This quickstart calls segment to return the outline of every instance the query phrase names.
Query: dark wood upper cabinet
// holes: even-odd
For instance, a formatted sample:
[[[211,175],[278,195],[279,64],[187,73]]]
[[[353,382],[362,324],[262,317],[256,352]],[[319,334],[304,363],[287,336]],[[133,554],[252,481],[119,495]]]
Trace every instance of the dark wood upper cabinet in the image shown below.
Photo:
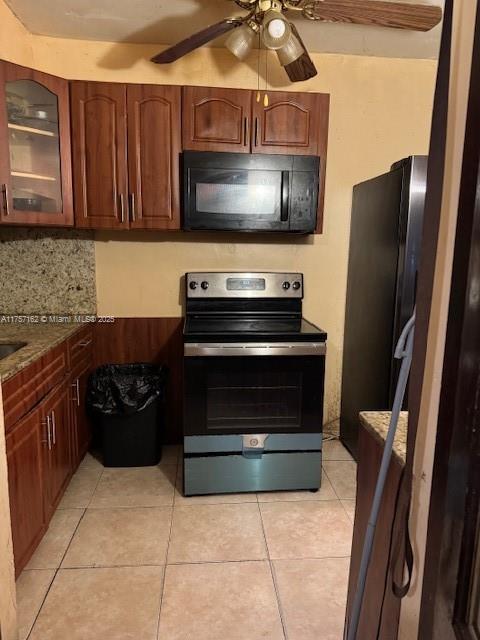
[[[181,88],[173,86],[139,85],[128,85],[127,90],[129,190],[130,229],[180,229],[180,190],[179,167],[181,147]]]
[[[127,143],[126,86],[122,84],[87,82],[76,81],[71,83],[72,139],[72,150],[74,175],[75,221],[77,227],[103,229],[129,229],[127,173]]]
[[[17,423],[15,430],[7,435],[6,442],[13,547],[15,562],[16,575],[18,575],[30,558],[32,551],[36,546],[44,533],[46,525],[44,514],[42,471],[43,450],[46,446],[43,441],[46,440],[46,430],[41,423],[41,413],[39,409],[35,409]]]
[[[190,150],[247,153],[251,150],[250,144],[251,130],[251,104],[252,92],[248,90],[204,87],[184,87],[182,104],[183,118],[183,150]]]
[[[70,121],[68,81],[0,60],[0,223],[7,224],[54,226],[73,226],[72,178],[70,154]]]
[[[292,92],[279,92],[273,91],[268,93],[269,105],[264,107],[263,101],[259,102],[253,99],[253,122],[252,153],[276,153],[302,155],[320,155],[319,151],[322,146],[322,137],[326,135],[326,131],[322,127],[322,112],[325,108],[325,96],[321,94]],[[326,106],[326,114],[328,117],[328,100]]]

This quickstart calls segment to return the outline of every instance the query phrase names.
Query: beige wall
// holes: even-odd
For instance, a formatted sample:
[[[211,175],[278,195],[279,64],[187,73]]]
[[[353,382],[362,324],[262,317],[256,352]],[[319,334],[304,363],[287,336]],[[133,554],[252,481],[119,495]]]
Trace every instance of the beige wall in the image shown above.
[[[31,43],[32,37],[18,20],[13,15],[3,0],[0,0],[0,58],[28,66],[33,64],[32,48]]]
[[[329,332],[329,347],[327,367],[326,420],[338,416],[349,230],[352,186],[358,182],[388,169],[391,163],[406,155],[427,153],[436,62],[429,60],[388,59],[338,55],[313,55],[319,75],[306,83],[288,84],[272,53],[268,75],[270,87],[331,93],[331,109],[325,207],[324,235],[304,239],[274,240],[263,237],[245,238],[232,235],[190,235],[178,233],[97,233],[96,254],[98,313],[122,316],[176,316],[181,315],[180,276],[188,270],[296,270],[304,272],[306,280],[305,315]],[[219,49],[201,49],[171,66],[155,66],[147,60],[160,47],[64,40],[29,35],[28,45],[9,56],[9,29],[5,28],[0,41],[0,57],[25,59],[30,50],[34,67],[70,78],[128,82],[191,84],[256,88],[255,54],[250,64],[238,64],[227,51]]]

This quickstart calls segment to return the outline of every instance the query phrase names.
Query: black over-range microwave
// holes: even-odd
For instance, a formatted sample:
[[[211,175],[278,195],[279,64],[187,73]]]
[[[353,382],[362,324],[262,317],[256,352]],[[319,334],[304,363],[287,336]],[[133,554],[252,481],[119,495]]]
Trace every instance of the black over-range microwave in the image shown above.
[[[191,230],[264,231],[310,233],[315,231],[319,188],[319,157],[312,156],[202,152],[188,151],[183,153],[183,229]]]

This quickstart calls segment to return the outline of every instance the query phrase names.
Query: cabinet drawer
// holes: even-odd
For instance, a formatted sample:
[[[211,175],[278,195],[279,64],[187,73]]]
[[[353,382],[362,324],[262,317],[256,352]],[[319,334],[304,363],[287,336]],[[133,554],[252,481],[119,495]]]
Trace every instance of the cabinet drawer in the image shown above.
[[[10,431],[17,421],[25,415],[56,385],[65,377],[67,370],[67,352],[65,342],[53,349],[11,378],[2,385],[5,425],[6,432]]]
[[[210,494],[286,490],[317,490],[321,483],[321,452],[301,452],[295,453],[275,452],[263,453],[262,459],[248,458],[241,455],[212,455],[205,457],[186,457],[184,461],[184,492],[185,496]]]
[[[86,366],[90,365],[93,354],[93,326],[88,325],[73,335],[68,341],[68,354],[69,370],[71,371],[77,368],[81,364]]]

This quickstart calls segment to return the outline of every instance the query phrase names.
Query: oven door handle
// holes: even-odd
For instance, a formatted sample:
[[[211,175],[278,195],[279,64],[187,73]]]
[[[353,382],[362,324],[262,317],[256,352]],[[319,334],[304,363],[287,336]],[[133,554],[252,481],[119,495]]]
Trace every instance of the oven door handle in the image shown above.
[[[326,352],[326,342],[297,342],[293,343],[269,343],[269,344],[257,343],[184,343],[184,357],[224,357],[241,356],[245,357],[252,356],[275,356],[279,357],[292,356],[325,356]]]

